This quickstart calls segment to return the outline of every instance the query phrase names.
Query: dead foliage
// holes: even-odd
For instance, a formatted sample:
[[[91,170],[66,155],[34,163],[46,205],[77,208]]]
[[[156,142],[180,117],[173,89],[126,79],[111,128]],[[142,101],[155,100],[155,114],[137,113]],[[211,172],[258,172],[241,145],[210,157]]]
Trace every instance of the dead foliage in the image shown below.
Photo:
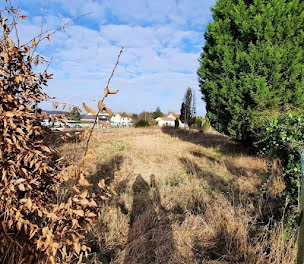
[[[94,154],[86,149],[85,154],[77,163],[66,167],[67,162],[64,158],[60,158],[55,150],[45,144],[43,140],[44,130],[41,124],[44,116],[37,107],[38,103],[49,98],[41,89],[53,75],[47,73],[47,69],[42,73],[34,73],[34,67],[47,62],[41,55],[35,53],[38,45],[43,39],[49,39],[51,34],[59,30],[43,32],[41,27],[41,34],[24,45],[20,45],[17,27],[17,20],[26,18],[19,10],[12,7],[10,0],[6,0],[7,8],[0,12],[0,18],[2,33],[0,40],[0,184],[0,263],[69,263],[76,260],[80,264],[83,258],[88,256],[90,249],[86,242],[85,236],[90,231],[98,213],[99,202],[109,199],[111,191],[102,180],[98,185],[101,190],[97,195],[87,190],[91,185],[83,168],[83,164],[89,164]],[[89,142],[92,131],[85,131],[81,137]],[[16,33],[17,45],[11,38],[12,31]],[[65,188],[67,181],[72,182],[69,191]],[[54,107],[59,107],[57,102]],[[71,137],[67,133],[66,137]]]

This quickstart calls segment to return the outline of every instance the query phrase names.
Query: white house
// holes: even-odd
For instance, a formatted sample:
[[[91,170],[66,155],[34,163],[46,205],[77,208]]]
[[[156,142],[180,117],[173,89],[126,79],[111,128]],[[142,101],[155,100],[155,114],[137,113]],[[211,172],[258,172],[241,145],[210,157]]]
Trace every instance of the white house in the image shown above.
[[[113,125],[116,126],[128,127],[131,126],[132,120],[128,115],[124,114],[117,114],[114,116],[112,116],[110,120]]]
[[[159,117],[155,119],[158,123],[159,126],[173,126],[174,128],[175,124],[175,118],[169,117]]]
[[[179,118],[179,115],[174,113],[175,112],[169,112],[168,116],[164,117],[159,117],[155,119],[158,123],[158,126],[170,126],[174,127],[175,126],[175,122],[176,118]],[[183,124],[179,119],[179,126],[183,126]]]

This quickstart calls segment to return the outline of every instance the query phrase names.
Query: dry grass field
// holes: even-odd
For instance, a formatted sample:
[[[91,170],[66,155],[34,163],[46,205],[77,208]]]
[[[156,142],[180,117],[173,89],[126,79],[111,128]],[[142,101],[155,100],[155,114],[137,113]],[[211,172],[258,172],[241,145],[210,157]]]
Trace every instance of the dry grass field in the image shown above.
[[[89,182],[93,183],[92,192],[100,179],[104,178],[106,183],[114,188],[116,195],[105,202],[98,220],[89,239],[92,248],[91,261],[97,263],[252,263],[292,263],[295,256],[294,243],[285,241],[284,231],[281,224],[274,224],[273,220],[276,216],[275,202],[284,188],[284,184],[274,176],[267,184],[267,198],[260,198],[260,185],[265,182],[267,173],[267,162],[263,159],[244,154],[240,146],[221,134],[216,133],[188,132],[172,129],[149,128],[141,129],[130,128],[96,131],[90,144],[92,165],[86,168],[90,173]],[[81,143],[73,142],[62,144],[57,143],[56,147],[60,154],[76,162],[83,152]],[[279,166],[274,166],[273,174],[279,174]]]

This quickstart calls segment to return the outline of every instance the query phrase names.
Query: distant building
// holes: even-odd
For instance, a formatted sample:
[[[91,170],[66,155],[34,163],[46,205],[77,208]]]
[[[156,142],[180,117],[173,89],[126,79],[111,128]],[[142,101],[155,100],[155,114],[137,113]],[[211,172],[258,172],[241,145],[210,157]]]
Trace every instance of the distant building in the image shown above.
[[[180,116],[181,115],[174,113],[170,113],[169,112],[168,117],[174,118],[174,120],[178,118],[179,120]]]
[[[175,121],[177,118],[179,119],[180,115],[175,113],[174,111],[170,110],[168,114],[168,116],[163,117],[159,117],[155,119],[157,122],[159,127],[160,126],[169,126],[174,127],[175,125]],[[183,126],[183,123],[179,120],[179,126]]]
[[[89,113],[86,115],[81,116],[81,122],[80,126],[83,127],[89,127],[93,126],[96,116],[96,115]],[[97,121],[103,121],[109,124],[110,124],[110,114],[106,112],[100,112],[97,117]],[[105,126],[97,122],[97,128],[105,128],[108,126]]]
[[[96,115],[89,113],[86,115],[82,115],[81,117],[81,121],[87,122],[91,122],[90,121],[94,122]],[[109,123],[110,116],[109,113],[105,112],[103,112],[98,114],[98,121],[104,121]]]
[[[115,114],[115,116],[112,116],[110,120],[112,125],[114,126],[127,127],[131,126],[132,122],[132,118],[131,118],[126,114]]]
[[[175,118],[173,117],[159,117],[155,119],[158,123],[159,126],[173,126],[174,128],[175,124]]]

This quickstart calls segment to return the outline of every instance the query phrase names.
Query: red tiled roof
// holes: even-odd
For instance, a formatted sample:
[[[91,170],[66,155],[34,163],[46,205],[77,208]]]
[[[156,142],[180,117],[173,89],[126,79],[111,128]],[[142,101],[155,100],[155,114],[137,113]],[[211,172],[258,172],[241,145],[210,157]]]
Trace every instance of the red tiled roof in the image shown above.
[[[175,121],[173,118],[169,117],[160,117],[160,119],[162,119],[164,121]]]
[[[129,118],[131,117],[127,114],[118,114],[123,118],[127,118],[125,117]]]

